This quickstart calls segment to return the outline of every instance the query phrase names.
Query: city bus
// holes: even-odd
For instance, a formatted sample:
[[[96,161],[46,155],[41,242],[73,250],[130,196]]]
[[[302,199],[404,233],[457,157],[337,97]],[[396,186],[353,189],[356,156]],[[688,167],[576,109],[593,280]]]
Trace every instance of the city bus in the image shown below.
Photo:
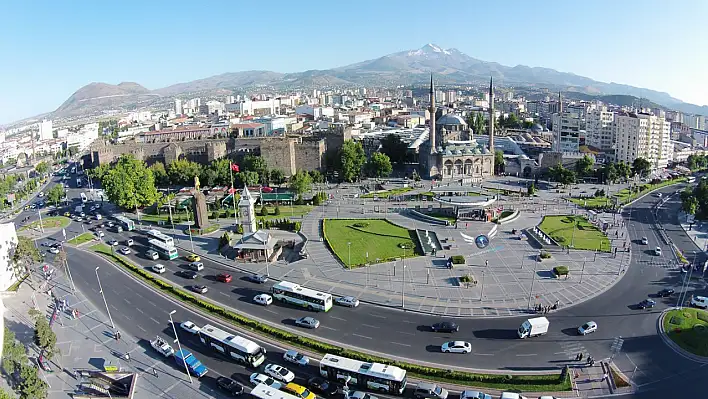
[[[133,221],[130,219],[126,217],[122,216],[118,215],[120,216],[115,216],[114,218],[125,231],[132,231],[135,229],[135,225]]]
[[[320,374],[324,377],[332,381],[339,382],[346,381],[350,388],[355,388],[366,389],[384,392],[392,394],[403,394],[407,381],[406,370],[398,367],[379,363],[364,362],[330,354],[326,354],[320,362]]]
[[[266,350],[254,342],[242,337],[222,330],[216,327],[209,325],[205,325],[198,332],[200,339],[202,343],[236,361],[244,364],[250,367],[257,367],[263,363],[265,359]]]
[[[332,295],[303,287],[294,283],[285,281],[281,281],[272,287],[273,297],[278,300],[287,302],[313,310],[320,311],[329,311],[332,307]]]
[[[152,239],[158,240],[171,247],[174,247],[174,242],[173,238],[157,230],[153,229],[149,230],[148,230],[144,233],[147,235]]]
[[[85,193],[83,192],[81,192],[80,195],[82,203],[86,203],[87,201],[87,197]]]
[[[264,384],[260,384],[251,390],[251,395],[259,399],[302,399],[302,398],[281,390],[273,388]]]
[[[158,253],[163,259],[172,260],[178,258],[178,251],[172,246],[167,245],[163,242],[156,239],[150,239],[149,241],[150,247]]]

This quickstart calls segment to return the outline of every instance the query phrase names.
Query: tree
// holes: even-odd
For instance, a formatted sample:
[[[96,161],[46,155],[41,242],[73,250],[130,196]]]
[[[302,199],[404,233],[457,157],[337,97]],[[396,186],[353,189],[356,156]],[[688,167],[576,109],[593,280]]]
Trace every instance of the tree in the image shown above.
[[[592,167],[594,164],[594,160],[590,156],[586,154],[582,158],[577,160],[575,166],[575,171],[578,176],[581,177],[589,176],[592,171]]]
[[[11,375],[19,371],[21,365],[27,363],[27,350],[22,344],[17,341],[14,333],[6,327],[4,327],[4,337],[2,357],[2,366],[7,373]]]
[[[474,113],[471,118],[468,119],[468,124],[472,129],[474,134],[484,134],[487,125],[484,116],[480,113]]]
[[[698,209],[699,204],[698,200],[695,196],[691,195],[691,196],[682,201],[682,210],[686,213],[691,215],[695,215]]]
[[[193,185],[194,177],[201,175],[201,165],[186,159],[178,159],[167,165],[167,173],[172,184],[177,185],[184,185],[190,187]]]
[[[102,185],[109,200],[120,207],[131,210],[140,207],[144,207],[154,204],[160,196],[155,186],[154,177],[151,170],[147,168],[144,162],[136,159],[132,155],[126,154],[121,156],[114,166],[106,172],[101,180]]]
[[[617,175],[621,178],[626,180],[629,179],[632,173],[631,167],[627,164],[623,162],[619,162],[616,166],[617,171]]]
[[[48,359],[52,358],[56,350],[56,345],[57,339],[56,335],[52,330],[47,319],[43,313],[36,309],[30,309],[30,315],[35,321],[34,336],[34,340],[38,347],[44,350],[45,357]]]
[[[0,389],[0,399],[14,399],[14,395],[11,394],[3,389]]]
[[[308,172],[303,171],[299,171],[290,177],[288,185],[290,190],[298,196],[302,195],[302,194],[311,190],[312,188],[312,179]]]
[[[64,188],[58,184],[53,186],[47,191],[46,196],[48,202],[54,203],[57,208],[59,203],[65,196]]]
[[[34,264],[43,260],[40,252],[29,237],[18,236],[18,241],[16,245],[10,249],[10,255],[14,272],[17,277],[23,276],[24,274],[29,272],[29,268]]]
[[[21,381],[19,385],[20,398],[25,399],[25,398],[40,399],[46,399],[48,392],[48,385],[39,377],[37,368],[28,364],[22,364],[20,372],[20,379]]]
[[[534,183],[532,183],[528,186],[527,190],[527,194],[530,196],[534,195],[536,191],[536,187]]]
[[[348,182],[352,182],[361,176],[362,168],[366,160],[366,156],[361,143],[352,141],[345,141],[339,151],[339,164],[340,178]]]
[[[503,172],[505,167],[505,162],[503,157],[503,153],[500,149],[495,151],[494,164],[494,172],[495,174],[499,174]]]
[[[313,170],[309,172],[309,173],[312,179],[313,183],[323,183],[325,182],[324,175],[318,170]]]
[[[408,156],[408,144],[402,141],[399,135],[393,134],[389,134],[379,141],[381,146],[380,152],[388,156],[391,162],[398,164],[402,164],[407,160]]]
[[[49,172],[50,167],[49,166],[46,161],[41,161],[43,162],[39,162],[35,167],[35,170],[38,174],[43,175]]]
[[[241,172],[236,175],[235,178],[240,184],[242,186],[253,186],[258,184],[259,177],[257,172],[249,171],[244,171],[246,172]]]
[[[275,216],[279,216],[281,213],[281,211],[278,205],[276,205],[274,209],[274,214]]]
[[[386,177],[390,175],[392,171],[392,167],[391,162],[389,156],[380,152],[376,152],[372,154],[371,158],[367,164],[366,167],[370,176],[375,177]]]
[[[648,176],[651,170],[651,163],[645,159],[640,157],[635,159],[632,166],[632,169],[634,173],[644,178]]]
[[[162,162],[156,162],[148,168],[152,171],[156,185],[161,186],[165,186],[169,185],[169,178],[165,166]]]
[[[263,205],[260,210],[260,216],[268,216],[269,213],[267,207],[264,205]]]
[[[252,155],[248,155],[244,157],[242,164],[243,170],[254,172],[258,173],[258,180],[256,184],[259,182],[266,182],[269,180],[268,171],[268,166],[264,158],[257,156]]]
[[[270,181],[275,184],[279,185],[284,183],[286,181],[284,172],[282,170],[278,169],[274,169],[270,170]]]

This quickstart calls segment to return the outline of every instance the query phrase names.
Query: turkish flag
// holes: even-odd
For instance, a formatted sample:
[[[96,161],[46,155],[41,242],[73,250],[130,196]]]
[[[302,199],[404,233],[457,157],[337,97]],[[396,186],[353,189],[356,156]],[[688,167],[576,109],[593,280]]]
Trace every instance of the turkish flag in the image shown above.
[[[231,170],[235,172],[239,172],[240,170],[238,165],[236,164],[231,164]]]
[[[233,188],[231,188],[228,190],[229,194],[234,194],[236,191],[236,189],[232,187]]]

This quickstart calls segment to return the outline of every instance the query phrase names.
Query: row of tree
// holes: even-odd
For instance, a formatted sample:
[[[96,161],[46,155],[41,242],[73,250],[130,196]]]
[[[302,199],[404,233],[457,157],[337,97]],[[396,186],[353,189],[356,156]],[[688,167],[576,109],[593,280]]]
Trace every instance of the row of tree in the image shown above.
[[[392,172],[393,166],[391,161],[391,157],[387,153],[396,154],[396,160],[400,163],[407,162],[407,145],[401,144],[400,138],[394,135],[390,135],[384,138],[381,151],[373,153],[371,157],[368,161],[361,143],[353,141],[345,141],[341,147],[336,151],[328,151],[325,155],[325,168],[332,173],[332,179],[339,181],[353,182],[358,180],[365,176],[372,177],[386,177]]]
[[[697,216],[695,217],[704,221],[708,216],[708,182],[702,178],[695,187],[689,186],[684,189],[681,193],[680,196],[682,203],[682,210],[688,214]]]
[[[687,167],[693,171],[704,170],[708,169],[708,156],[704,155],[690,155],[687,159]]]
[[[546,173],[547,177],[553,181],[566,185],[575,183],[579,179],[590,177],[596,177],[600,183],[614,183],[622,180],[626,181],[631,177],[637,175],[644,178],[648,176],[651,170],[651,166],[650,162],[642,158],[636,158],[631,166],[623,162],[616,163],[612,162],[608,162],[598,169],[594,169],[594,159],[588,155],[586,155],[576,161],[574,170],[568,169],[559,164],[548,169]]]

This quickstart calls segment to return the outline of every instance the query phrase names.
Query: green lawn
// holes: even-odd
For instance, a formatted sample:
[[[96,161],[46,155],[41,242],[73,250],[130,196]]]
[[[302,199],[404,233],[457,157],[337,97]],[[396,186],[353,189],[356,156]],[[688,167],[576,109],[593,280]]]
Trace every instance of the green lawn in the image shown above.
[[[368,251],[368,260],[373,263],[377,258],[381,261],[389,261],[404,255],[404,250],[399,244],[406,247],[405,254],[407,258],[417,256],[414,252],[415,244],[413,240],[414,232],[391,223],[382,219],[324,219],[324,237],[330,248],[344,265],[349,265],[349,257],[351,253],[351,265],[355,267],[364,265],[367,260],[366,255]]]
[[[636,190],[633,192],[628,189],[621,190],[612,196],[617,199],[618,203],[621,205],[631,202],[637,198],[657,189],[686,181],[685,177],[677,179],[663,181],[657,184],[646,184],[639,186],[640,190]],[[587,209],[603,208],[607,206],[611,206],[613,203],[613,199],[603,196],[599,197],[585,198],[571,198],[570,201]]]
[[[579,198],[571,198],[570,201],[577,205],[590,209],[603,208],[612,204],[612,201],[608,198],[604,196],[599,197]]]
[[[260,216],[261,207],[256,204],[255,209],[256,215],[258,219],[286,219],[292,217],[301,217],[308,214],[314,207],[310,205],[292,205],[292,207],[289,205],[279,205],[280,215],[274,215],[275,206],[267,206],[268,212],[268,216]]]
[[[41,225],[44,229],[55,228],[64,228],[69,225],[70,219],[66,217],[62,216],[55,216],[51,217],[43,217]],[[40,229],[40,224],[39,220],[38,220],[20,228],[20,231],[28,229]]]
[[[400,195],[413,190],[413,187],[401,187],[403,188],[398,188],[384,191],[375,193],[370,193],[362,195],[361,198],[374,198],[375,195],[379,198],[387,198],[391,196],[395,196]]]
[[[68,240],[68,244],[78,245],[91,241],[94,239],[94,235],[91,233],[82,233],[82,234]]]
[[[610,251],[610,241],[604,233],[592,224],[583,216],[545,216],[539,227],[543,232],[555,240],[559,245],[566,246],[572,245],[573,248],[587,250],[598,250],[606,252]]]
[[[663,324],[664,329],[669,338],[671,339],[682,348],[687,351],[700,356],[708,357],[708,311],[690,308],[672,310],[666,313],[664,317]]]
[[[455,223],[456,219],[454,216],[450,216],[450,215],[439,212],[420,212],[422,213],[429,216],[439,219],[448,221],[453,224]]]

